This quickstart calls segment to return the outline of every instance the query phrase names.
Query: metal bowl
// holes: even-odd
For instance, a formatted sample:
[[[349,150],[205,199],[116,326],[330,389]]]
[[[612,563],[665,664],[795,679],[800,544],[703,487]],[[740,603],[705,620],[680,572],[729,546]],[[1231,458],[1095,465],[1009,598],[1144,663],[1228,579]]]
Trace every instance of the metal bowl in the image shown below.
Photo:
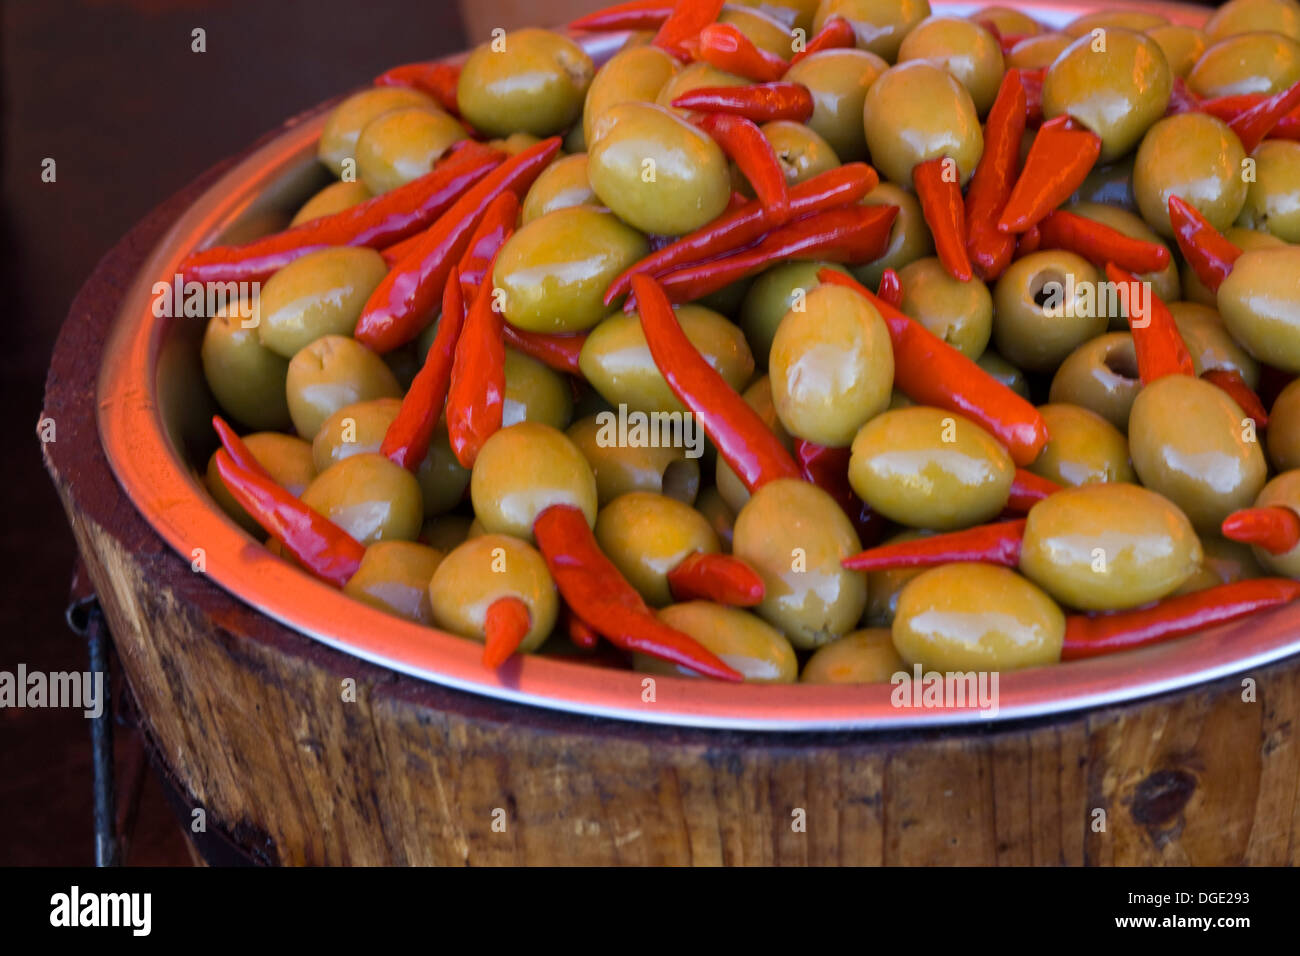
[[[276,558],[224,516],[197,478],[214,444],[208,417],[214,409],[197,360],[203,321],[153,316],[153,283],[172,278],[186,253],[209,244],[242,240],[283,226],[296,206],[328,180],[313,153],[329,104],[291,120],[282,132],[243,159],[199,199],[165,235],[123,297],[98,383],[99,431],[108,460],[127,495],[168,544],[191,561],[202,548],[208,575],[230,593],[285,625],[368,661],[457,689],[547,708],[629,720],[703,727],[777,731],[900,728],[1018,719],[1098,706],[1170,691],[1300,653],[1300,604],[1143,651],[1002,675],[996,717],[970,709],[907,709],[891,706],[891,686],[738,686],[681,678],[659,678],[656,702],[642,702],[642,675],[535,656],[516,658],[497,673],[480,666],[480,644],[388,616],[318,582]],[[1044,21],[1059,25],[1096,6],[1021,2]],[[1201,24],[1205,10],[1169,4],[1145,4],[1176,22]],[[615,36],[581,38],[596,58],[610,55],[620,40]],[[984,5],[936,3],[936,12],[967,13]]]

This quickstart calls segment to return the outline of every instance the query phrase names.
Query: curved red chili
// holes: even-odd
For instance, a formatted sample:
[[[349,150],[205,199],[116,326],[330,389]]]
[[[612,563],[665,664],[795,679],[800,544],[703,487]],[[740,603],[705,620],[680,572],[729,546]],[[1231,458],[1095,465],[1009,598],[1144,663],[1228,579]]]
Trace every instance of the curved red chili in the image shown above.
[[[667,573],[667,581],[673,597],[676,601],[704,600],[726,605],[744,607],[754,606],[762,601],[765,589],[762,578],[744,561],[729,555],[695,552],[684,559]]]
[[[1075,192],[1095,165],[1101,149],[1101,138],[1066,116],[1060,116],[1044,123],[1037,133],[1019,177],[998,220],[998,230],[1007,233],[1022,233],[1037,224]]]
[[[790,61],[792,65],[813,54],[824,50],[853,47],[856,42],[856,37],[852,24],[842,17],[837,15],[827,18],[820,31],[812,37],[801,51],[794,53]]]
[[[1293,509],[1283,506],[1266,506],[1239,510],[1231,514],[1222,522],[1221,529],[1224,538],[1257,546],[1274,555],[1284,554],[1295,549],[1300,542],[1300,516]]]
[[[848,569],[869,572],[908,568],[928,568],[956,562],[978,562],[1015,568],[1019,565],[1026,520],[1019,519],[974,527],[959,531],[885,545],[863,551],[842,560],[841,565]]]
[[[760,48],[735,26],[728,23],[711,23],[700,31],[695,50],[696,58],[726,72],[760,82],[772,82],[784,75],[789,65],[785,59]]]
[[[714,22],[722,11],[724,0],[678,0],[671,14],[663,23],[651,42],[683,61],[691,59],[686,43],[696,40],[703,29]]]
[[[515,653],[531,627],[530,614],[527,606],[519,597],[507,596],[496,599],[489,605],[485,615],[485,638],[482,659],[483,666],[494,670],[498,668]]]
[[[757,123],[787,120],[802,123],[811,118],[815,105],[811,92],[802,84],[783,82],[773,82],[757,85],[726,87],[701,87],[689,91],[671,101],[674,107],[703,112],[712,112],[738,115]]]
[[[1247,154],[1252,153],[1255,149],[1279,123],[1282,119],[1300,106],[1300,81],[1287,89],[1263,100],[1238,114],[1229,123],[1230,128],[1237,134]]]
[[[503,319],[493,306],[494,298],[492,286],[485,282],[479,288],[467,315],[453,363],[447,400],[446,419],[451,448],[463,467],[471,468],[484,442],[502,427],[505,389]]]
[[[885,303],[897,309],[901,307],[903,296],[900,277],[896,271],[891,268],[883,271],[878,288],[877,296]]]
[[[1104,267],[1108,262],[1133,273],[1148,273],[1162,270],[1168,266],[1171,260],[1169,252],[1163,245],[1132,238],[1098,221],[1064,210],[1056,210],[1044,218],[1036,227],[1039,231],[1039,249],[1063,249],[1080,255],[1099,267]]]
[[[1039,476],[1017,467],[1006,507],[1006,511],[1023,514],[1027,513],[1033,505],[1058,491],[1062,490],[1062,486],[1051,480]]]
[[[720,145],[728,157],[732,159],[753,188],[766,214],[766,221],[772,227],[783,225],[790,218],[790,199],[784,172],[769,141],[754,122],[743,117],[724,113],[707,113],[696,118],[695,123]]]
[[[1005,73],[985,124],[983,152],[969,185],[965,199],[966,249],[972,269],[985,281],[996,279],[1010,264],[1017,244],[1012,237],[997,230],[995,224],[1010,196],[1018,172],[1020,143],[1026,124],[1026,95],[1020,71],[1012,69]]]
[[[1195,375],[1192,358],[1168,308],[1158,296],[1132,274],[1108,262],[1105,269],[1108,280],[1116,286],[1127,289],[1127,311],[1141,382],[1146,386],[1166,375]]]
[[[593,32],[609,32],[657,30],[670,18],[676,5],[670,0],[633,0],[598,10],[572,21],[568,25],[570,29]]]
[[[1231,397],[1242,409],[1247,416],[1254,420],[1256,428],[1262,430],[1268,428],[1269,416],[1260,398],[1234,369],[1207,369],[1200,377],[1219,388]]]
[[[1210,291],[1215,292],[1231,272],[1236,259],[1242,254],[1242,250],[1219,233],[1197,209],[1186,202],[1180,197],[1171,195],[1168,201],[1168,208],[1171,224],[1179,247],[1188,264]]]
[[[949,275],[961,282],[969,281],[973,275],[967,254],[964,204],[955,161],[944,157],[931,159],[917,165],[913,170],[913,180],[926,222],[933,236],[938,257]]]
[[[444,110],[455,116],[459,116],[457,93],[461,69],[459,65],[442,62],[420,62],[401,65],[390,69],[374,79],[374,86],[402,86],[416,89],[434,98]]]
[[[555,334],[539,333],[519,329],[506,322],[503,327],[504,336],[507,345],[541,362],[554,370],[581,377],[582,373],[579,364],[581,352],[588,333]]]

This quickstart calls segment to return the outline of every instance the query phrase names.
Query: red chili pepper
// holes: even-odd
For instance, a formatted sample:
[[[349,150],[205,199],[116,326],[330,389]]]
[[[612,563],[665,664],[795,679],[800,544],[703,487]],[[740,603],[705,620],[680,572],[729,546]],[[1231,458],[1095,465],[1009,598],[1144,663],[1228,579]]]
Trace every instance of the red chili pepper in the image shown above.
[[[894,269],[886,269],[882,274],[877,294],[880,299],[896,309],[901,307],[903,296],[900,277]]]
[[[1046,71],[1046,67],[1031,70],[1027,69],[1019,70],[1020,78],[1025,94],[1026,124],[1031,127],[1039,127],[1043,124],[1044,116],[1042,106],[1042,94]],[[1017,142],[1017,153],[1020,146]]]
[[[332,522],[311,508],[273,481],[237,464],[224,448],[217,451],[215,462],[220,477],[236,501],[305,568],[319,578],[340,588],[355,574],[365,553],[365,547]]]
[[[1023,514],[1027,513],[1033,505],[1062,489],[1062,485],[1017,467],[1006,507],[1008,511]]]
[[[1269,417],[1260,398],[1246,383],[1238,372],[1228,369],[1208,369],[1202,373],[1201,378],[1215,385],[1231,397],[1242,409],[1247,416],[1254,420],[1256,428],[1262,430],[1268,427]]]
[[[724,0],[678,0],[671,14],[661,26],[652,41],[653,45],[661,48],[683,61],[692,59],[684,43],[697,39],[702,30],[717,19],[722,10]]]
[[[1201,106],[1200,101],[1196,95],[1190,91],[1182,77],[1175,77],[1172,85],[1170,97],[1166,115],[1172,115],[1200,110]]]
[[[758,85],[727,87],[703,87],[694,89],[672,100],[673,107],[704,112],[731,114],[744,117],[756,123],[786,120],[803,123],[811,117],[815,105],[809,88],[797,83],[774,82]]]
[[[1026,400],[988,374],[974,362],[848,276],[824,267],[817,275],[821,282],[841,285],[855,290],[873,304],[885,320],[891,339],[895,363],[895,385],[916,402],[957,412],[974,421],[1001,441],[1017,465],[1026,466],[1035,460],[1048,439],[1046,426],[1037,409]]]
[[[396,189],[349,208],[242,245],[209,247],[189,255],[179,267],[186,280],[199,282],[262,281],[287,264],[310,253],[334,246],[385,247],[420,232],[444,214],[462,195],[499,165],[504,154],[479,144],[473,143],[438,162],[431,172]]]
[[[599,635],[588,625],[584,622],[570,609],[565,606],[564,613],[566,629],[572,643],[576,646],[585,650],[591,650],[597,647],[599,640]]]
[[[1017,45],[1033,35],[1017,34],[1010,34],[1004,35],[992,28],[990,23],[986,22],[982,24],[992,32],[998,40],[1001,51],[1004,56],[1009,55]]]
[[[568,25],[570,29],[593,32],[608,32],[658,30],[673,13],[674,3],[669,0],[632,0],[627,2],[601,9],[572,21]]]
[[[1213,115],[1227,123],[1231,123],[1245,112],[1257,106],[1268,98],[1264,94],[1251,93],[1216,98],[1198,102],[1197,107],[1200,111]],[[1300,108],[1296,108],[1281,117],[1265,138],[1295,140],[1300,138]]]
[[[553,505],[542,512],[534,522],[533,533],[553,578],[565,601],[582,622],[620,648],[644,654],[689,668],[704,676],[736,682],[744,677],[693,638],[671,628],[659,621],[599,548],[583,513],[571,505]]]
[[[856,36],[851,22],[839,16],[832,16],[826,20],[821,29],[805,46],[803,50],[794,54],[790,61],[792,65],[815,53],[830,49],[849,48],[855,46]]]
[[[1066,116],[1060,116],[1046,122],[1037,132],[1024,166],[998,222],[998,230],[1008,233],[1022,233],[1038,223],[1068,198],[1084,181],[1096,162],[1101,150],[1101,139]]]
[[[735,26],[727,23],[712,23],[700,30],[696,51],[696,58],[726,72],[760,82],[774,82],[784,75],[789,65],[785,59],[760,48]]]
[[[833,448],[824,446],[802,439],[794,438],[794,455],[803,478],[819,487],[833,498],[853,523],[863,542],[875,542],[881,535],[886,520],[857,497],[848,481],[848,467],[851,451],[849,447]]]
[[[790,218],[790,199],[784,172],[769,141],[754,122],[743,117],[722,113],[707,113],[696,118],[695,123],[713,138],[733,161],[754,189],[771,228],[783,225]]]
[[[1040,232],[1040,247],[1047,249],[1064,249],[1079,255],[1101,268],[1110,262],[1123,269],[1136,273],[1147,273],[1163,270],[1171,261],[1169,252],[1163,245],[1132,238],[1098,221],[1062,209],[1051,213],[1036,226]]]
[[[1035,225],[1025,232],[1016,237],[1014,259],[1020,259],[1037,251],[1041,244],[1042,238],[1039,226]]]
[[[508,596],[496,599],[488,607],[485,617],[485,638],[482,659],[483,666],[494,670],[498,668],[515,653],[531,627],[530,615],[526,604],[518,597]]]
[[[218,415],[213,415],[212,423],[222,445],[236,465],[265,480],[274,481],[274,479],[261,463],[255,458],[251,451],[230,425]]]
[[[694,414],[722,457],[751,492],[774,478],[801,478],[798,468],[775,435],[752,408],[725,381],[708,363],[685,335],[666,295],[654,279],[638,275],[633,277],[633,288],[640,304],[640,320],[653,360],[674,394]]]
[[[1243,111],[1229,122],[1229,126],[1239,137],[1246,152],[1251,154],[1255,149],[1285,116],[1300,106],[1300,81],[1287,89],[1274,95]]]
[[[960,531],[886,545],[866,550],[842,560],[841,565],[848,569],[869,572],[906,568],[928,568],[956,562],[978,562],[1016,568],[1019,563],[1026,520],[1020,519],[974,527]]]
[[[459,117],[457,94],[461,66],[442,62],[420,62],[406,64],[389,69],[374,80],[374,86],[400,86],[413,88],[432,96],[447,112]]]
[[[588,333],[558,334],[540,333],[522,330],[505,322],[503,329],[506,344],[557,371],[582,377],[579,360]]]
[[[457,266],[464,302],[473,302],[480,286],[489,275],[492,264],[498,252],[513,231],[518,218],[519,200],[513,192],[507,191],[498,196],[489,204]]]
[[[485,282],[478,290],[465,322],[453,363],[447,401],[446,418],[451,447],[462,467],[471,468],[484,442],[502,426],[505,388],[505,351],[502,316],[493,308],[493,288]]]
[[[985,123],[984,149],[968,188],[965,202],[966,248],[972,268],[981,279],[990,281],[1000,276],[1010,263],[1016,247],[1015,239],[996,230],[995,224],[1011,193],[1018,172],[1020,143],[1026,124],[1026,94],[1020,71],[1012,69],[1005,72],[996,98]]]
[[[972,276],[971,264],[967,256],[965,216],[963,199],[955,162],[945,157],[926,160],[913,168],[913,180],[926,222],[933,236],[938,256],[947,272],[958,281],[969,281]]]
[[[667,573],[667,579],[673,598],[678,601],[703,600],[726,605],[742,607],[754,606],[762,601],[765,587],[760,576],[744,561],[728,555],[694,552]]]
[[[713,260],[685,266],[656,277],[664,290],[676,302],[694,301],[759,272],[777,262],[793,260],[819,260],[862,264],[879,257],[887,247],[897,207],[885,205],[856,205],[833,209],[792,222],[771,232],[754,246]],[[633,295],[625,302],[624,311],[633,311],[638,303]]]
[[[507,160],[460,197],[393,268],[370,296],[357,323],[354,338],[382,355],[414,339],[431,321],[448,274],[464,252],[479,220],[491,202],[507,189],[521,196],[554,157],[561,145],[561,138],[553,137],[532,146]]]
[[[1300,595],[1300,582],[1279,578],[1259,578],[1222,585],[1185,595],[1168,598],[1146,608],[1089,616],[1079,615],[1068,617],[1061,660],[1070,661],[1143,647],[1248,616],[1258,611],[1290,602]]]
[[[641,260],[618,276],[607,289],[604,299],[605,305],[611,305],[631,289],[631,276],[640,273],[657,276],[682,265],[715,258],[744,248],[770,229],[766,211],[757,200],[740,209],[723,215],[704,227],[675,241]],[[820,174],[789,189],[791,218],[802,218],[837,207],[855,204],[879,184],[875,170],[863,163],[851,163]]]
[[[1221,528],[1223,536],[1228,539],[1257,546],[1274,555],[1284,554],[1295,549],[1300,543],[1300,516],[1291,508],[1283,506],[1267,506],[1238,510],[1223,520]]]
[[[1167,375],[1195,375],[1194,366],[1189,352],[1171,313],[1161,299],[1153,291],[1144,294],[1144,284],[1130,273],[1108,262],[1105,269],[1108,281],[1128,289],[1127,302],[1128,319],[1137,360],[1140,380],[1145,386]]]
[[[1171,195],[1168,201],[1168,209],[1171,223],[1179,247],[1188,264],[1211,292],[1215,292],[1231,272],[1236,259],[1242,254],[1242,250],[1228,240],[1195,208],[1179,197]]]

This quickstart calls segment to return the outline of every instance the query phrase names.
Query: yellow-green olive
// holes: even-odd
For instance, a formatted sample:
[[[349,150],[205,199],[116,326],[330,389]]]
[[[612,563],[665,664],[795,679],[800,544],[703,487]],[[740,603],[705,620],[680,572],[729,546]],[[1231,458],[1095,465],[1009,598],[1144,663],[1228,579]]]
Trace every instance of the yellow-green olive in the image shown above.
[[[931,14],[931,9],[928,0],[822,0],[813,19],[813,33],[820,31],[831,17],[837,16],[846,20],[853,26],[858,47],[874,53],[891,62],[896,59],[902,41],[907,34]]]
[[[357,570],[344,586],[344,593],[376,608],[425,625],[433,625],[432,607],[429,595],[429,584],[444,556],[443,552],[419,543],[393,540],[376,542],[368,546]]]
[[[1134,191],[1144,219],[1163,236],[1172,239],[1174,232],[1169,220],[1168,200],[1176,194],[1203,214],[1217,230],[1225,229],[1235,221],[1246,200],[1247,186],[1243,180],[1242,169],[1245,153],[1237,136],[1222,120],[1204,113],[1188,112],[1166,118],[1154,124],[1144,137],[1138,151],[1134,169]]]
[[[1217,295],[1218,310],[1231,336],[1256,358],[1291,373],[1300,373],[1300,247],[1284,246],[1244,252],[1235,262],[1231,273],[1219,288]]]
[[[849,467],[849,482],[862,501],[892,520],[911,527],[950,530],[984,522],[998,514],[1006,504],[1016,467],[1007,452],[991,435],[963,416],[923,405],[883,412],[862,427],[853,443]]]
[[[1264,230],[1289,243],[1300,242],[1300,143],[1284,140],[1267,140],[1259,145],[1253,155],[1256,165],[1254,180],[1246,186],[1246,200],[1236,223],[1249,228]]]
[[[827,684],[864,684],[889,682],[894,674],[904,670],[904,664],[893,645],[889,628],[880,627],[855,631],[816,650],[804,666],[800,679],[800,683]]]
[[[1229,333],[1218,313],[1212,307],[1190,302],[1171,302],[1168,307],[1191,356],[1197,376],[1208,370],[1226,370],[1238,373],[1252,390],[1258,386],[1260,374],[1259,364],[1239,346]]]
[[[504,598],[516,598],[524,603],[528,611],[530,628],[517,648],[522,653],[533,651],[543,643],[554,627],[559,608],[557,591],[543,558],[533,547],[516,537],[504,534],[486,534],[469,539],[448,554],[439,565],[427,586],[434,622],[438,627],[463,637],[484,642],[488,610],[495,601]]]
[[[820,0],[739,0],[729,6],[757,7],[789,27],[802,29],[807,35],[811,35],[813,20]],[[788,58],[791,52],[788,47],[781,55]]]
[[[1207,49],[1187,76],[1187,84],[1192,93],[1203,99],[1254,93],[1269,95],[1287,89],[1300,79],[1300,43],[1295,39],[1273,32],[1252,32],[1230,36],[1216,42]]]
[[[836,156],[845,162],[867,159],[867,148],[863,125],[863,108],[867,90],[877,77],[889,67],[879,56],[864,50],[850,49],[832,49],[814,53],[792,65],[783,77],[783,81],[801,84],[809,90],[813,97],[814,109],[806,124],[828,143]]]
[[[693,115],[693,111],[673,107],[672,102],[687,93],[697,89],[747,85],[751,82],[743,77],[719,69],[703,62],[698,62],[686,67],[674,75],[663,85],[654,101],[659,106],[670,109],[675,115],[688,116]],[[598,115],[594,122],[597,138],[607,125],[607,114]]]
[[[1099,336],[1081,345],[1067,357],[1057,370],[1050,385],[1049,398],[1052,403],[1069,403],[1089,410],[1097,414],[1121,431],[1127,431],[1131,406],[1142,386],[1138,375],[1136,355],[1131,334],[1117,332]]]
[[[672,56],[655,46],[639,46],[619,52],[597,71],[586,96],[583,113],[583,132],[586,145],[589,149],[595,142],[595,122],[615,105],[628,102],[655,102],[659,93],[678,70],[678,61]]]
[[[898,64],[881,75],[867,91],[864,108],[865,133],[873,164],[883,177],[899,185],[912,186],[912,169],[921,162],[946,157],[955,162],[960,182],[964,184],[973,173],[983,149],[983,135],[974,104],[965,88],[943,69],[922,61]]]
[[[272,430],[287,428],[291,421],[286,394],[286,382],[289,366],[287,360],[261,344],[256,327],[261,321],[254,299],[252,315],[245,317],[223,308],[208,321],[201,348],[201,359],[206,383],[224,412],[238,421],[252,428]]]
[[[788,27],[772,15],[773,11],[727,4],[717,18],[717,22],[733,26],[745,36],[758,48],[786,59],[792,55],[792,37]]]
[[[524,132],[516,132],[502,139],[489,140],[487,146],[502,151],[508,156],[514,156],[536,145],[542,141],[538,136]]]
[[[322,217],[340,212],[373,198],[371,193],[361,181],[336,181],[325,187],[311,197],[297,212],[290,223],[291,227]]]
[[[1175,77],[1185,77],[1204,53],[1207,45],[1205,35],[1197,28],[1182,24],[1166,24],[1145,31],[1160,47]]]
[[[590,185],[587,173],[587,157],[585,152],[559,158],[545,169],[529,189],[521,208],[521,223],[525,225],[555,210],[580,206],[599,207],[600,203]]]
[[[566,428],[572,416],[572,393],[566,379],[544,364],[513,349],[506,349],[505,376],[506,386],[503,398],[503,427],[527,420],[546,424],[558,429]]]
[[[805,303],[807,295],[821,284],[818,273],[824,267],[848,275],[848,270],[842,265],[819,261],[788,261],[777,264],[760,275],[749,288],[740,306],[739,323],[744,332],[757,366],[763,369],[767,369],[773,338],[781,321],[796,304]]]
[[[1046,425],[1049,438],[1037,459],[1028,468],[1035,474],[1069,487],[1105,482],[1136,482],[1136,476],[1132,469],[1127,439],[1115,426],[1093,411],[1073,404],[1050,404],[1039,407],[1039,411]]]
[[[371,398],[400,397],[401,391],[393,373],[379,357],[355,340],[337,335],[324,335],[303,348],[290,360],[285,385],[289,410],[295,429],[303,438],[313,438],[326,418],[344,406]]]
[[[667,574],[693,553],[717,553],[721,547],[709,522],[689,505],[662,495],[649,492],[632,492],[616,498],[599,511],[594,531],[601,549],[650,606],[661,607],[673,601]]]
[[[723,553],[731,553],[736,514],[723,499],[716,487],[709,487],[700,493],[695,503],[695,508],[708,520],[719,540]]]
[[[1178,595],[1187,594],[1224,584],[1266,576],[1254,555],[1251,546],[1228,540],[1211,533],[1201,537],[1202,559],[1200,567],[1173,594]]]
[[[382,86],[362,91],[347,98],[329,114],[322,130],[317,152],[318,158],[336,175],[342,174],[345,160],[355,161],[357,142],[362,131],[373,120],[387,112],[416,107],[438,112],[439,107],[431,98],[414,89],[397,86]]]
[[[1282,507],[1295,511],[1300,509],[1300,470],[1290,470],[1277,475],[1264,486],[1254,504],[1257,508]],[[1278,555],[1259,547],[1252,548],[1260,564],[1270,573],[1292,578],[1300,579],[1300,544],[1290,550]]]
[[[603,506],[621,495],[636,491],[661,494],[689,505],[695,501],[700,488],[700,468],[697,458],[687,457],[689,449],[657,440],[652,445],[650,434],[643,443],[638,436],[627,435],[628,441],[620,441],[617,416],[612,412],[604,412],[575,421],[565,433],[583,453],[595,476],[599,504]]]
[[[1267,446],[1268,456],[1275,469],[1280,472],[1300,468],[1300,379],[1290,382],[1277,396],[1270,411],[1270,425],[1267,435]]]
[[[1130,31],[1143,32],[1169,23],[1167,18],[1159,14],[1135,10],[1107,10],[1083,14],[1068,23],[1064,28],[1067,35],[1077,38],[1101,30],[1109,32],[1114,29],[1124,29]]]
[[[300,496],[316,474],[310,444],[299,438],[275,432],[260,432],[243,436],[244,443],[253,457],[271,476],[276,482],[295,496]],[[205,484],[213,498],[225,513],[251,534],[261,538],[266,534],[258,522],[232,496],[216,468],[216,453],[209,460],[205,476]]]
[[[497,431],[484,442],[472,470],[470,489],[474,513],[489,533],[513,535],[531,542],[533,522],[542,512],[553,505],[567,505],[580,509],[590,525],[594,525],[597,512],[597,498],[595,478],[581,451],[561,432],[542,423],[524,422]]]
[[[970,19],[987,27],[991,25],[1003,37],[1021,36],[1028,37],[1038,35],[1043,29],[1039,22],[1025,12],[998,4],[978,9],[969,15]]]
[[[934,16],[923,21],[904,38],[898,53],[898,62],[920,60],[945,69],[967,89],[980,116],[985,115],[996,97],[1004,70],[1004,62],[999,42],[986,28],[971,20],[947,16]]]
[[[361,180],[372,194],[379,195],[403,185],[428,173],[436,162],[454,143],[468,138],[468,132],[454,119],[445,113],[424,108],[408,108],[383,114],[366,125],[357,141],[356,150],[357,171]]]
[[[1205,25],[1205,33],[1214,42],[1232,35],[1260,31],[1273,31],[1300,41],[1300,6],[1292,0],[1230,0],[1213,13]]]
[[[742,674],[748,683],[794,683],[798,675],[798,663],[792,644],[779,631],[747,611],[702,600],[667,606],[657,612],[658,619],[668,626],[693,638],[728,665]],[[643,655],[636,655],[634,661],[635,670],[650,673],[692,677],[699,675],[686,668]]]
[[[1020,369],[1008,362],[994,351],[986,349],[975,360],[977,365],[996,380],[1022,397],[1028,399],[1030,394],[1028,383],[1024,374]]]
[[[998,280],[994,290],[993,341],[999,353],[1014,364],[1027,370],[1046,372],[1054,368],[1083,343],[1105,332],[1108,324],[1106,309],[1099,306],[1100,274],[1090,262],[1073,253],[1055,250],[1032,253],[1014,262]]]
[[[822,173],[838,167],[841,160],[827,141],[810,127],[790,121],[777,121],[764,124],[760,129],[771,146],[784,175],[787,185],[792,187]]]
[[[273,274],[261,289],[258,336],[263,345],[287,359],[324,335],[346,336],[351,334],[370,295],[387,274],[388,268],[382,256],[373,249],[358,247],[335,247],[314,252],[295,260]]]
[[[928,257],[909,264],[898,272],[903,296],[900,310],[919,322],[938,337],[972,360],[977,359],[985,350],[992,331],[993,301],[986,285],[978,280],[963,282],[952,278],[938,258]]]
[[[318,474],[301,496],[302,502],[331,520],[358,541],[367,545],[380,540],[415,540],[421,529],[424,511],[419,483],[412,474],[379,453],[363,453],[342,459]]]
[[[893,205],[898,209],[884,254],[872,262],[851,268],[853,276],[874,291],[886,269],[900,270],[911,262],[933,254],[935,250],[932,235],[925,221],[919,202],[914,194],[892,183],[882,182],[863,199],[863,205]]]
[[[461,116],[474,128],[491,136],[505,136],[519,131],[545,137],[565,130],[581,116],[584,100],[595,71],[592,60],[583,49],[567,37],[545,30],[529,28],[508,33],[476,48],[463,65],[457,89],[457,102]]]
[[[887,628],[891,625],[896,612],[898,597],[905,585],[925,569],[919,568],[893,568],[866,573],[868,598],[863,623],[871,627]],[[908,529],[889,537],[882,544],[889,545],[918,540],[932,535],[928,530]]]
[[[765,375],[754,381],[743,393],[744,400],[759,416],[765,425],[773,432],[784,447],[789,451],[793,446],[793,439],[779,420],[775,404],[770,376]],[[739,511],[751,497],[748,489],[723,458],[719,455],[716,462],[715,483],[718,491],[725,503],[734,511]]]
[[[1270,233],[1235,226],[1224,231],[1224,236],[1234,245],[1244,251],[1269,248],[1284,248],[1286,243]],[[1204,285],[1191,267],[1184,262],[1181,273],[1182,298],[1187,301],[1211,306],[1217,309],[1217,296]]]
[[[1035,70],[1049,67],[1066,48],[1074,41],[1067,33],[1047,32],[1027,37],[1016,44],[1005,57],[1005,64],[1008,69]]]

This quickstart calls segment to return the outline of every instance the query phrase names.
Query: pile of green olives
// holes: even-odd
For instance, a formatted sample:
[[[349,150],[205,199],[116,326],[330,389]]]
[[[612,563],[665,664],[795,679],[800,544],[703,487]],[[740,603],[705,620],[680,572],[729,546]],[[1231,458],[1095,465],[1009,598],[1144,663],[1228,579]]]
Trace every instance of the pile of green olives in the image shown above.
[[[454,109],[413,88],[380,85],[345,98],[326,119],[317,155],[336,180],[303,203],[294,225],[346,210],[416,180],[460,141],[477,137],[512,155],[543,137],[563,136],[564,149],[521,198],[519,225],[499,253],[489,280],[504,293],[504,321],[522,332],[586,335],[575,375],[507,347],[503,421],[468,469],[460,465],[441,422],[419,467],[407,471],[380,452],[384,437],[433,341],[436,322],[413,344],[380,356],[352,337],[359,315],[391,267],[376,249],[333,246],[297,259],[266,280],[255,303],[208,318],[201,361],[212,395],[273,479],[367,547],[347,594],[389,614],[482,642],[488,605],[502,596],[518,596],[530,613],[521,651],[583,659],[568,637],[560,594],[534,539],[533,520],[554,503],[579,508],[607,557],[664,623],[693,637],[752,682],[876,683],[910,668],[1010,670],[1058,663],[1067,615],[1123,610],[1219,584],[1272,574],[1300,578],[1300,550],[1279,556],[1224,540],[1219,525],[1234,509],[1277,503],[1300,510],[1300,141],[1268,138],[1249,155],[1229,125],[1202,111],[1165,115],[1177,81],[1201,98],[1279,92],[1300,79],[1300,4],[1294,0],[1230,0],[1199,29],[1155,14],[1106,9],[1054,27],[1013,9],[992,6],[967,16],[933,15],[927,0],[766,0],[725,6],[723,16],[759,47],[787,58],[833,16],[852,24],[856,45],[806,55],[784,77],[812,92],[812,117],[760,126],[791,186],[847,162],[870,162],[881,181],[861,202],[898,207],[885,253],[871,262],[780,261],[716,294],[674,307],[685,336],[789,452],[812,445],[842,451],[847,485],[875,516],[870,524],[815,482],[785,477],[749,491],[709,442],[677,447],[608,440],[610,416],[686,412],[653,359],[637,312],[603,301],[610,281],[667,241],[712,223],[749,184],[721,147],[672,102],[688,90],[752,82],[704,63],[683,63],[637,31],[600,64],[566,33],[524,28],[472,51],[461,72]],[[957,281],[942,267],[911,179],[915,164],[945,154],[967,184],[984,154],[983,126],[1006,69],[1043,69],[1043,117],[1068,116],[1101,138],[1100,163],[1064,209],[1171,251],[1169,267],[1140,277],[1169,307],[1197,371],[1230,370],[1272,404],[1265,431],[1230,396],[1198,376],[1167,376],[1143,387],[1125,314],[1054,315],[1043,303],[1049,281],[1102,282],[1099,265],[1070,252],[1044,249],[1018,257],[995,282]],[[870,544],[915,541],[1007,517],[1017,468],[1006,448],[971,418],[918,404],[895,388],[895,357],[885,316],[868,298],[817,278],[825,267],[849,274],[874,291],[887,268],[899,274],[902,312],[1038,408],[1050,437],[1028,471],[1063,487],[1030,509],[1018,568],[968,564],[862,574],[841,563]],[[667,573],[691,554],[733,554],[763,578],[763,600],[749,608],[675,598]],[[1217,293],[1206,288],[1178,254],[1166,206],[1177,194],[1245,251]],[[209,462],[204,481],[217,504],[248,533],[266,539]],[[625,665],[654,673],[688,673],[639,654]]]

